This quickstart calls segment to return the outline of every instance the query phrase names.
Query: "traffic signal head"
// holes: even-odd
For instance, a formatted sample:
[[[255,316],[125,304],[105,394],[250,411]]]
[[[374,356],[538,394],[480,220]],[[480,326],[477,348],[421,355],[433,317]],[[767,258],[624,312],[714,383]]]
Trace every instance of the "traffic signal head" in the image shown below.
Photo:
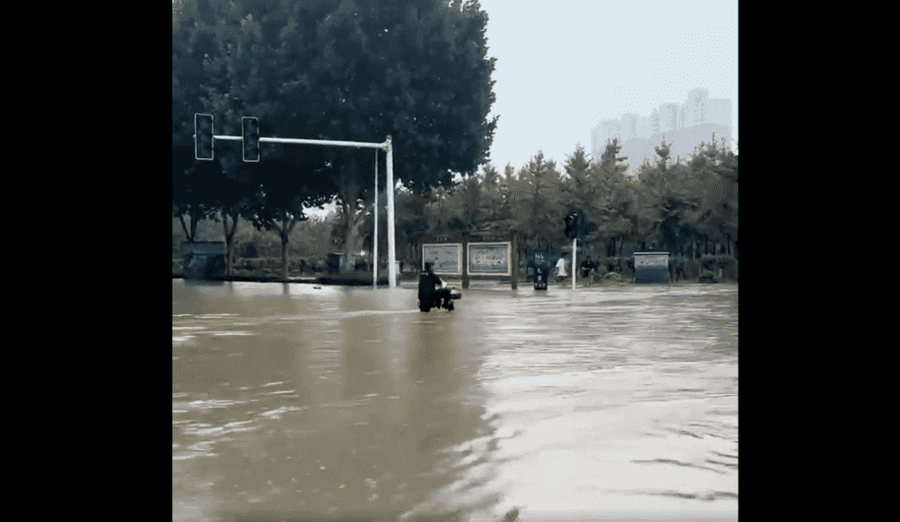
[[[577,214],[571,214],[565,217],[565,234],[568,239],[575,239],[577,236]]]
[[[260,153],[259,142],[260,136],[258,119],[254,117],[244,117],[242,120],[242,139],[243,161],[248,162],[258,162],[260,159]]]
[[[195,114],[195,158],[198,160],[214,160],[213,134],[213,116],[208,114],[198,114]]]

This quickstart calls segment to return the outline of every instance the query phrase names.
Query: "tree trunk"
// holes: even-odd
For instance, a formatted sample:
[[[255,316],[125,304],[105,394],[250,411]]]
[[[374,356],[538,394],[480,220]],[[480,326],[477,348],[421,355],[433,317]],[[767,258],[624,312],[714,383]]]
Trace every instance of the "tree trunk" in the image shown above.
[[[617,257],[618,257],[618,261],[619,273],[624,273],[623,264],[622,254],[623,248],[624,236],[620,236],[619,241],[619,245]]]
[[[223,229],[225,241],[225,276],[231,276],[232,272],[232,237],[228,229],[228,215],[224,211],[222,214]]]
[[[197,237],[197,229],[199,224],[198,213],[191,213],[191,233],[190,240],[191,242],[196,241]]]
[[[467,251],[467,247],[469,239],[468,234],[464,232],[462,235],[462,246],[461,244],[462,251],[461,255],[462,259],[462,265],[461,269],[462,275],[462,289],[469,289],[469,272]]]
[[[198,212],[194,210],[190,210],[186,212],[191,224],[186,225],[184,219],[184,214],[178,215],[183,229],[187,237],[187,241],[190,243],[195,241],[196,239],[198,223],[199,219],[197,218]]]
[[[520,255],[518,251],[518,242],[516,236],[513,234],[511,244],[510,259],[511,265],[510,269],[511,279],[511,286],[512,290],[517,290],[517,273]]]
[[[187,240],[189,242],[193,241],[192,240],[192,236],[184,219],[184,214],[180,214],[178,217],[181,224]]]
[[[228,223],[228,213],[223,209],[222,213],[223,219],[223,225],[226,250],[226,275],[231,277],[233,266],[233,240],[239,219],[239,215],[232,216],[232,225],[229,230]]]

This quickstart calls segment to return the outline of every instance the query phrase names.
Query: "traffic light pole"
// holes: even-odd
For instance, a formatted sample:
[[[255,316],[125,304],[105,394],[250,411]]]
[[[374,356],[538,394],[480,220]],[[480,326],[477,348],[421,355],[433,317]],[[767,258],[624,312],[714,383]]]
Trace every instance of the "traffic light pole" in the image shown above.
[[[574,291],[576,288],[576,280],[577,258],[577,237],[573,241],[573,253],[572,260],[573,258],[572,270],[572,290]]]
[[[386,151],[387,161],[387,188],[388,224],[389,274],[389,287],[392,289],[396,287],[395,237],[394,216],[394,194],[392,140],[389,134],[385,142],[381,143],[321,140],[307,139],[273,138],[260,137],[258,142],[267,143],[306,144],[311,145],[334,146],[381,149]],[[221,140],[242,141],[242,136],[213,135],[214,140]]]
[[[378,156],[376,150],[375,165],[374,201],[373,211],[374,227],[373,254],[373,289],[377,289],[378,265]]]

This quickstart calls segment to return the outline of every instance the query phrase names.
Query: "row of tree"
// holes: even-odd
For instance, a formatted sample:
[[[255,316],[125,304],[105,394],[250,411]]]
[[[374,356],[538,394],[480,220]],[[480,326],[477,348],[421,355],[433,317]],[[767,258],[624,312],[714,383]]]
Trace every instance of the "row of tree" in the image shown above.
[[[671,145],[664,142],[656,148],[656,162],[645,161],[634,176],[628,176],[618,140],[608,143],[600,158],[591,159],[579,145],[560,169],[540,151],[517,171],[507,164],[502,174],[489,163],[478,173],[448,187],[441,187],[424,196],[401,188],[397,194],[396,228],[402,257],[419,263],[422,243],[448,238],[458,240],[463,232],[471,237],[502,241],[517,240],[519,267],[531,249],[545,247],[564,252],[572,242],[564,237],[564,219],[571,211],[578,211],[581,222],[580,248],[602,257],[622,256],[625,245],[630,243],[638,248],[669,251],[675,256],[694,258],[712,251],[717,244],[727,253],[737,256],[738,230],[738,156],[712,136],[712,142],[699,145],[692,156],[675,161],[670,157]],[[374,228],[371,210],[360,227],[365,248],[371,250]],[[383,206],[379,211],[379,253],[386,252],[386,216]],[[334,235],[339,244],[341,228],[334,228]]]
[[[288,245],[293,228],[306,218],[305,209],[337,201],[348,260],[360,249],[359,224],[375,193],[371,181],[376,155],[373,150],[263,143],[259,163],[242,163],[239,141],[215,141],[215,161],[195,161],[193,145],[193,114],[213,114],[215,135],[240,135],[242,116],[259,117],[262,136],[381,143],[390,135],[397,145],[393,150],[395,178],[409,190],[420,195],[451,184],[454,172],[469,176],[487,159],[498,117],[488,118],[494,99],[492,74],[496,60],[487,57],[485,30],[488,18],[477,1],[429,0],[176,0],[173,4],[173,215],[180,219],[189,241],[194,239],[198,222],[215,214],[221,215],[229,262],[237,221],[246,218],[259,229],[276,232],[282,241],[283,277],[287,277]],[[380,153],[381,169],[384,173],[384,153]]]

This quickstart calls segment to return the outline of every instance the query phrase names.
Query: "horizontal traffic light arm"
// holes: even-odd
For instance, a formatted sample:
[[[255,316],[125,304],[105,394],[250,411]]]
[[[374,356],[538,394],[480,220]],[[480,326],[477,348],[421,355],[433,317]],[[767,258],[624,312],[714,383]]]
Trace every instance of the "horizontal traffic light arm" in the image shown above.
[[[342,146],[368,148],[374,148],[387,149],[387,142],[381,143],[356,142],[344,141],[334,141],[322,140],[304,139],[272,138],[260,137],[259,142],[302,144],[320,145],[329,146]],[[215,135],[213,139],[220,140],[242,141],[242,136],[225,136]]]

